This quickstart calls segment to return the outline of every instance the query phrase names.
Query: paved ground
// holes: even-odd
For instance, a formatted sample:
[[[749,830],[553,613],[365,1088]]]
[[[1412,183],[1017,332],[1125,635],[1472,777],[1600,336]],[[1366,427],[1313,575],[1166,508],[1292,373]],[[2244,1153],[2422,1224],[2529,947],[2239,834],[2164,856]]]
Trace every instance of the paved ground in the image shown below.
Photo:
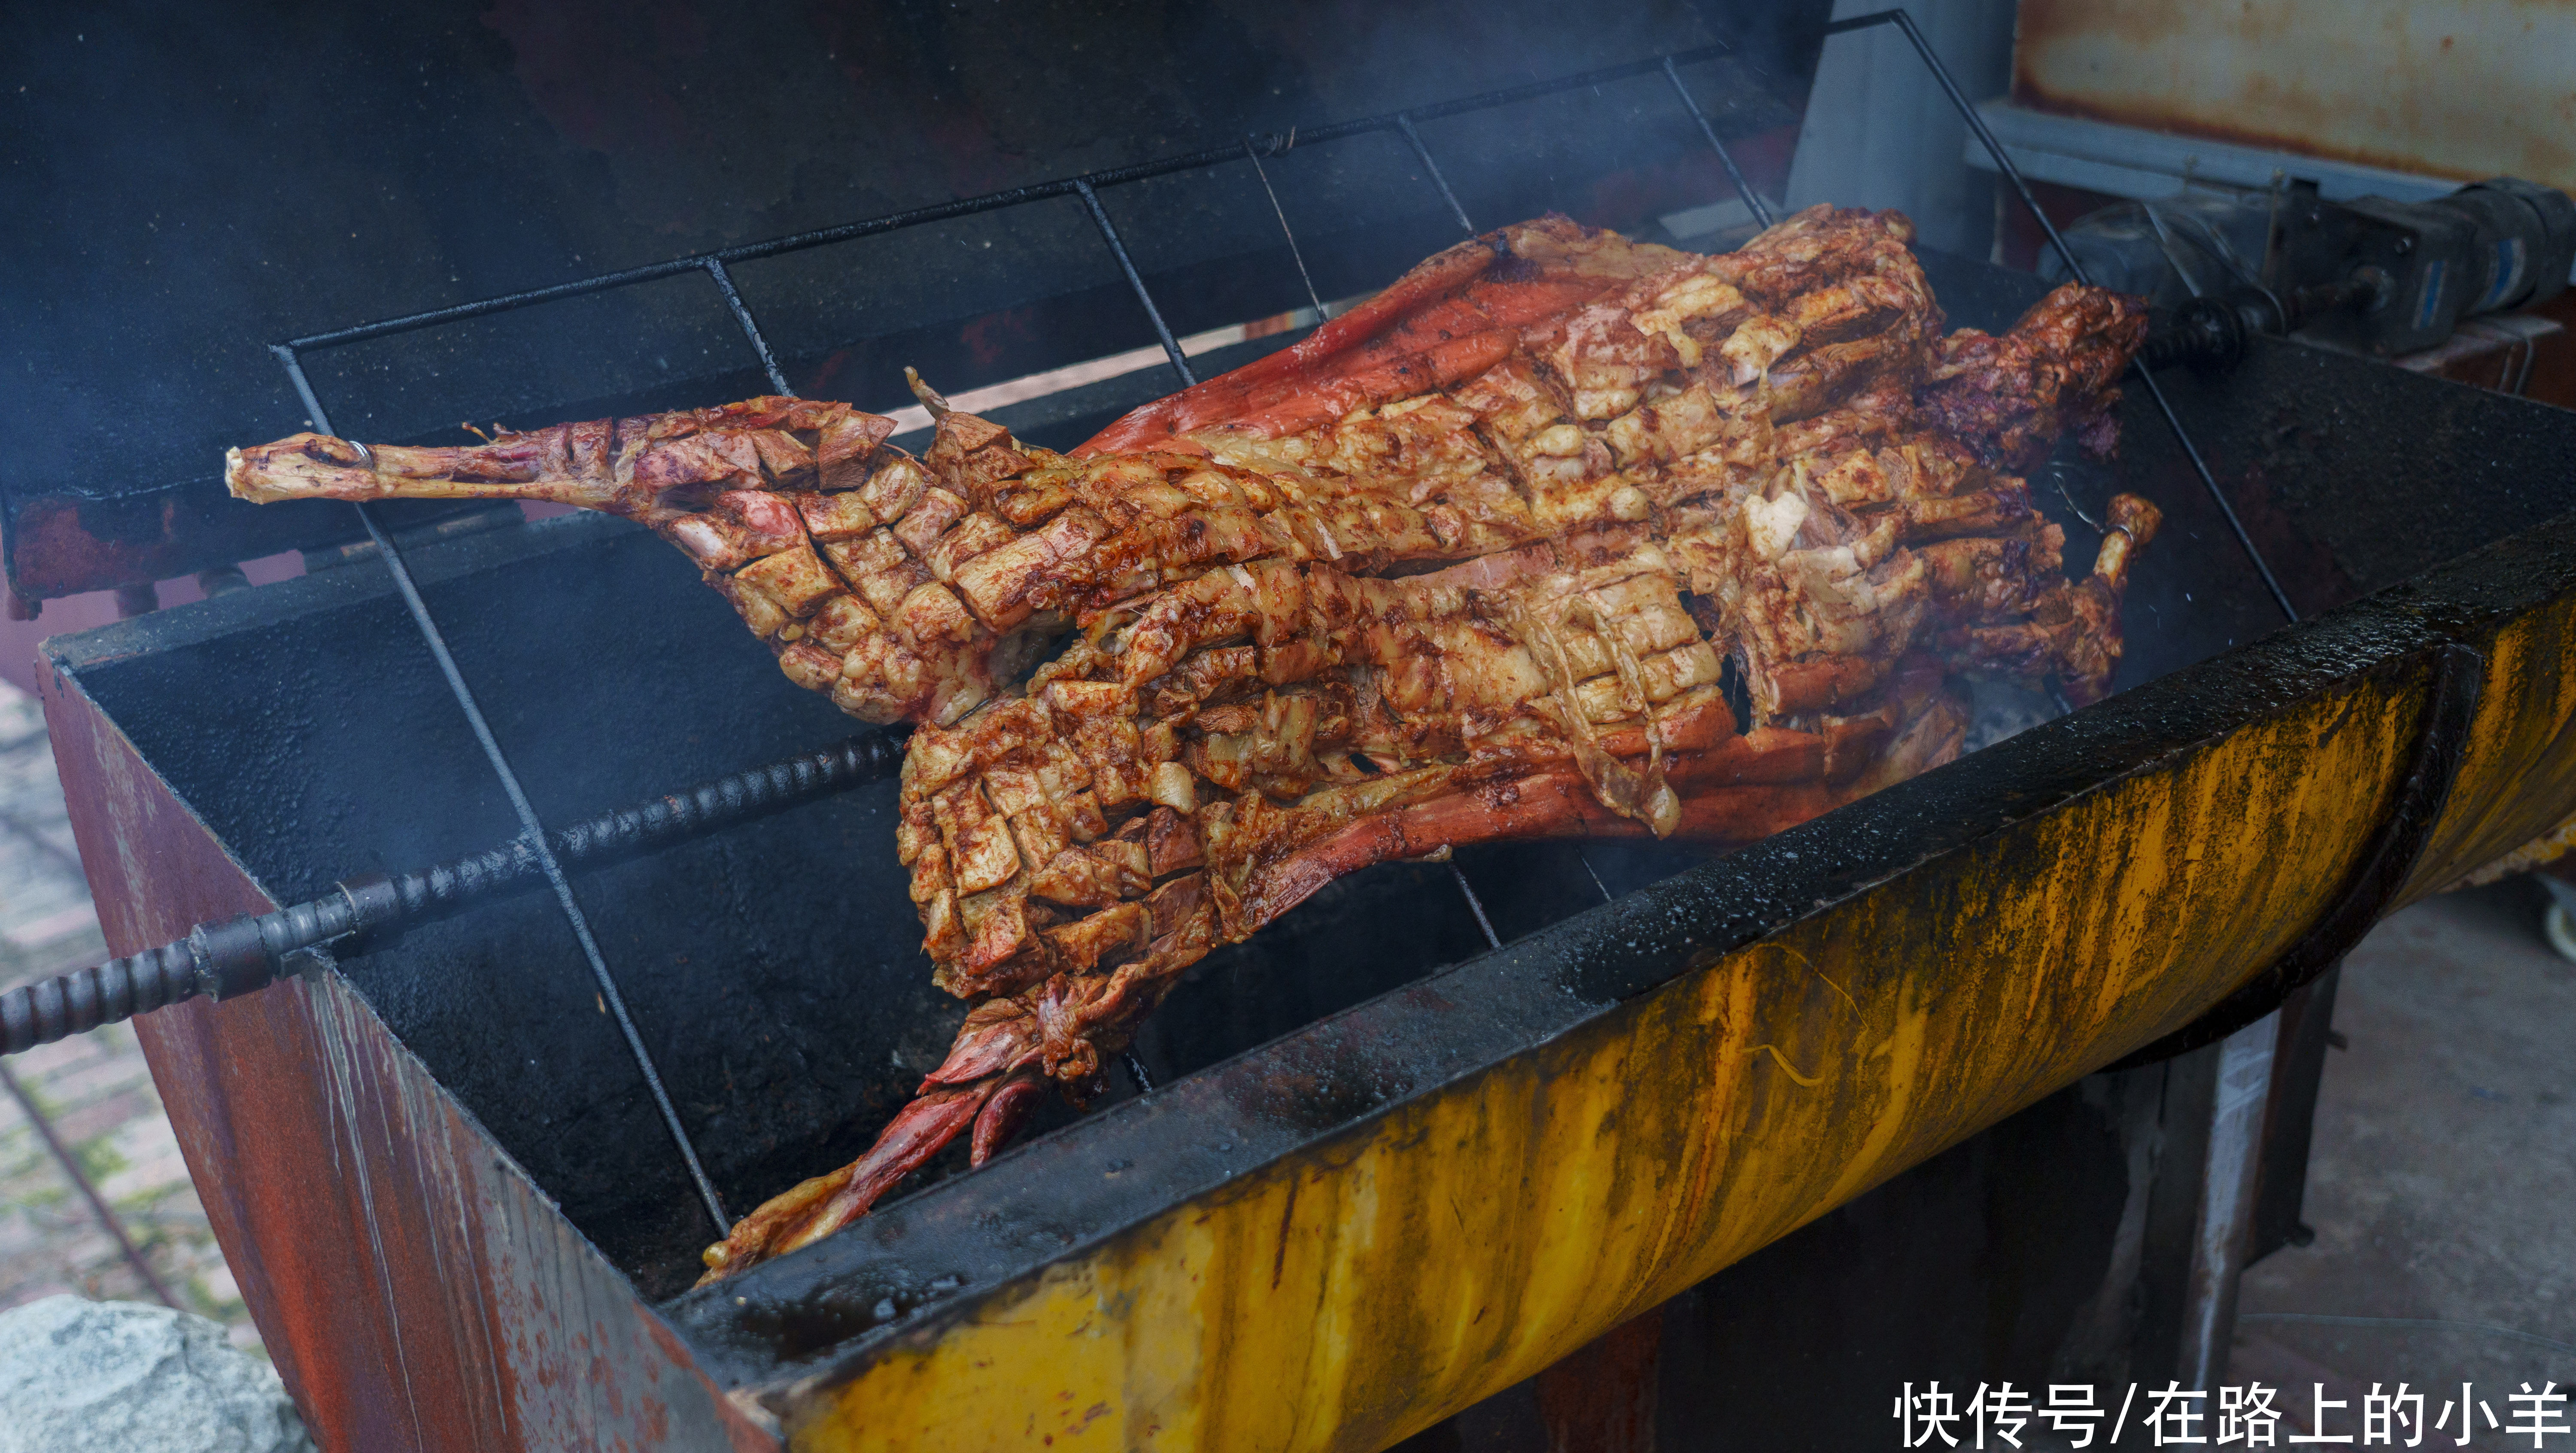
[[[256,1347],[258,1340],[213,1238],[131,1030],[115,1026],[11,1058],[4,1068],[42,1110],[113,1209],[144,1258],[180,1305],[227,1323],[238,1345]],[[15,688],[0,684],[0,988],[97,961],[106,953],[77,860],[37,703]],[[0,1310],[66,1290],[93,1298],[151,1300],[151,1294],[32,1127],[14,1097],[0,1092]]]
[[[2350,1049],[2328,1052],[2303,1219],[2317,1232],[2312,1246],[2282,1250],[2250,1270],[2241,1288],[2239,1333],[2228,1380],[2294,1385],[2304,1399],[2320,1379],[2357,1414],[2373,1382],[2429,1392],[2431,1415],[2467,1381],[2505,1424],[2520,1384],[2576,1386],[2576,968],[2543,946],[2536,927],[2545,899],[2537,884],[2521,880],[2430,901],[2387,921],[2346,962],[2334,1022]],[[2457,1422],[2426,1441],[2450,1447]],[[2480,1420],[2474,1436],[2501,1439]]]

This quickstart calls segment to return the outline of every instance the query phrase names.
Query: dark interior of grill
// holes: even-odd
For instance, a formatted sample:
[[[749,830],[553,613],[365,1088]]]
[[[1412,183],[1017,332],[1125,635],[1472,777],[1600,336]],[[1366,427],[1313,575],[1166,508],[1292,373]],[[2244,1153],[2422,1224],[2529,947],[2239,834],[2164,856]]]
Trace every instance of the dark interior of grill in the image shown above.
[[[1179,335],[1310,305],[1280,224],[1294,227],[1315,291],[1329,302],[1371,290],[1460,233],[1408,140],[1391,128],[1319,143],[1306,128],[1680,52],[1685,83],[1758,180],[1777,189],[1821,39],[1824,9],[1673,0],[1603,16],[1513,0],[1477,7],[1471,28],[1429,6],[1308,28],[1256,4],[1018,7],[1009,18],[912,5],[747,6],[662,22],[576,6],[549,24],[499,6],[419,0],[354,18],[260,5],[222,17],[167,5],[30,32],[31,54],[105,55],[163,100],[153,111],[36,105],[28,139],[49,154],[147,157],[153,187],[107,186],[108,170],[31,168],[24,223],[86,238],[81,268],[32,275],[27,292],[78,298],[95,327],[49,328],[33,306],[0,328],[34,365],[11,407],[27,432],[25,481],[0,500],[28,598],[120,584],[22,547],[68,510],[87,536],[149,551],[160,574],[363,536],[347,510],[296,503],[245,520],[216,479],[223,447],[305,428],[309,414],[264,345],[731,245],[745,245],[1255,138],[1279,155],[1101,186],[1100,201]],[[904,364],[951,392],[1157,341],[1081,200],[1057,197],[732,263],[731,276],[795,391],[878,409],[906,403]],[[737,399],[772,388],[710,278],[689,272],[303,354],[316,393],[341,432],[379,442],[459,442],[458,421],[528,425]],[[1488,227],[1551,209],[1655,232],[1655,218],[1728,196],[1725,176],[1663,74],[1647,72],[1472,112],[1423,116],[1416,129],[1469,217]],[[1168,390],[1167,372],[1069,401],[1099,420]],[[131,391],[132,357],[163,358],[188,385]],[[174,78],[259,76],[293,65],[296,83],[188,87]],[[179,226],[198,215],[229,219],[221,237]],[[454,513],[445,506],[396,505],[395,516]]]
[[[894,851],[889,782],[581,877],[578,893],[713,1180],[733,1212],[858,1154],[944,1051],[964,1007],[932,989]],[[56,644],[64,666],[278,901],[305,899],[352,873],[410,868],[511,837],[512,813],[381,570],[348,567],[141,618]],[[841,738],[857,725],[786,680],[674,551],[642,530],[599,517],[569,516],[414,543],[412,568],[542,817],[558,822]],[[681,1291],[712,1232],[556,906],[534,895],[415,930],[341,965],[390,1026],[648,1298]],[[2512,401],[2333,354],[2269,343],[2229,376],[2164,375],[2177,406],[2304,613],[2328,607],[2559,512],[2539,462],[2571,447]],[[1202,962],[1138,1042],[1137,1058],[1155,1081],[1188,1074],[1485,949],[1483,933],[1448,864],[1387,865],[1337,884],[1253,941]],[[2116,486],[2148,493],[2169,523],[2136,567],[2124,687],[2279,627],[2279,616],[2164,425],[2133,391],[2117,461],[2053,460],[2037,492],[2068,533],[2068,560],[2088,560],[2099,536],[2083,523]],[[1688,865],[1693,849],[1628,842],[1497,847],[1459,853],[1456,867],[1506,941]],[[1953,325],[2004,325],[2040,285],[1984,264],[1926,257]],[[1034,1139],[1078,1113],[1057,1103],[1030,1130]],[[953,1152],[902,1194],[962,1169]],[[1136,1093],[1124,1068],[1111,1072],[1110,1098]]]

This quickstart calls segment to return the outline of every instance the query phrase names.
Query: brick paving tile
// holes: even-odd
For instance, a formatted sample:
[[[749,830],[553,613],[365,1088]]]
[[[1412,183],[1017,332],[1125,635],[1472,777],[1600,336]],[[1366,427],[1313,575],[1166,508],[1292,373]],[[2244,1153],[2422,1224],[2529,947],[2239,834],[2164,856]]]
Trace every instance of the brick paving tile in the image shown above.
[[[131,1028],[114,1026],[11,1058],[7,1065],[87,1171],[147,1262],[185,1307],[226,1323],[235,1344],[256,1349],[259,1340],[216,1244]],[[78,862],[39,707],[32,697],[0,683],[0,989],[98,961],[107,954]],[[148,1300],[152,1297],[11,1098],[0,1094],[0,1310],[63,1291],[94,1298]]]

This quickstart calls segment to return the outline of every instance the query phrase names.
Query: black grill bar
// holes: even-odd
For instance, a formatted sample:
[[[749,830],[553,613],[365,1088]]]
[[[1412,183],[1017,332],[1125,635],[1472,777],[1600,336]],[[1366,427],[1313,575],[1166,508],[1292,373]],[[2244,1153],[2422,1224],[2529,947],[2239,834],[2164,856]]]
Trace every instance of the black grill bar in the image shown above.
[[[387,566],[396,587],[488,761],[495,772],[584,955],[602,999],[618,1027],[720,1236],[730,1232],[730,1221],[641,1037],[544,829],[421,594],[395,541],[382,527],[367,504],[354,503],[353,508]],[[318,430],[333,432],[326,413],[311,386],[293,344],[273,347]]]
[[[1404,139],[1413,150],[1465,233],[1472,237],[1477,230],[1458,200],[1416,128],[1411,115],[1399,112],[1394,119]]]
[[[298,955],[353,935],[374,936],[453,915],[483,901],[533,890],[544,877],[541,863],[524,837],[401,875],[361,874],[342,880],[320,897],[259,914],[199,925],[173,943],[0,992],[0,1057],[204,995],[219,1000],[259,991],[299,970]],[[564,864],[595,866],[628,859],[895,775],[902,764],[903,740],[893,733],[869,733],[774,763],[735,772],[552,831],[551,848]]]
[[[1113,223],[1088,180],[1075,179],[1075,189],[1133,291],[1148,315],[1172,368],[1186,387],[1198,381],[1164,316],[1151,295]]]
[[[1453,860],[1448,864],[1450,872],[1490,949],[1500,949],[1502,943],[1481,901],[1463,871]]]
[[[778,394],[785,395],[794,393],[721,258],[708,258],[704,268],[721,293],[736,321],[753,348],[764,372]]]
[[[1270,199],[1321,322],[1322,305],[1260,154],[1282,155],[1301,138],[1292,133],[1153,161],[936,205],[302,337],[271,345],[319,431],[334,432],[300,361],[305,350],[335,347],[699,271],[714,282],[772,386],[783,395],[794,391],[730,274],[730,265],[1063,196],[1081,200],[1150,320],[1174,371],[1186,386],[1198,380],[1096,192],[1099,188],[1242,160],[1252,163]],[[635,1024],[547,835],[393,541],[365,504],[352,506],[387,564],[399,593],[497,776],[582,951],[601,997],[616,1024],[719,1235],[732,1224]],[[1719,44],[1305,131],[1307,144],[1384,131],[1395,131],[1411,146],[1464,231],[1476,230],[1418,133],[1414,120],[1445,118],[1661,71],[1678,86],[1676,66],[1721,59],[1730,49]],[[1451,873],[1490,947],[1501,943],[1475,890],[1453,863]],[[1740,189],[1752,195],[1704,117],[1698,121]]]
[[[1828,36],[1880,26],[1893,26],[1905,36],[1965,123],[2006,179],[2076,281],[2089,284],[2089,276],[2037,200],[2026,179],[1929,44],[1909,14],[1902,10],[1886,10],[1833,22],[1825,28]],[[2142,359],[2133,361],[2130,370],[2147,390],[2205,488],[2283,615],[2293,624],[2301,618],[2152,373]]]
[[[700,253],[480,300],[293,338],[284,345],[300,352],[343,345],[670,277],[716,264],[734,265],[1057,197],[1078,196],[1082,187],[1102,188],[1246,159],[1240,144],[1228,145],[937,204],[778,238]],[[1435,120],[1656,73],[1666,65],[1694,65],[1731,56],[1732,48],[1716,44],[1415,108],[1403,115],[1415,121]],[[1284,155],[1292,145],[1308,145],[1383,131],[1402,131],[1399,115],[1388,113],[1276,135],[1258,149],[1271,156]]]
[[[1772,210],[1743,174],[1729,150],[1718,137],[1712,124],[1683,82],[1673,61],[1667,57],[1662,69],[1671,86],[1722,163],[1732,183],[1760,227],[1767,229],[1775,220]]]

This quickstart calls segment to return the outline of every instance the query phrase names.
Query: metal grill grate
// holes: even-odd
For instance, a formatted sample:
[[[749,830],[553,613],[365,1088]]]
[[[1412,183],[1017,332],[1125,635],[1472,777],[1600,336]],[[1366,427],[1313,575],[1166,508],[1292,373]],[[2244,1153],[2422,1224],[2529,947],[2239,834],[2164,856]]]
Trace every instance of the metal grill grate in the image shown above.
[[[1464,233],[1477,230],[1416,125],[1628,79],[1662,74],[1758,224],[1770,225],[1775,212],[1752,186],[1683,79],[1680,68],[1729,56],[1725,46],[1708,46],[1448,101],[1056,180],[287,340],[272,347],[319,431],[336,433],[304,370],[306,354],[696,272],[714,284],[771,385],[782,394],[794,391],[728,269],[732,265],[1071,196],[1081,202],[1147,317],[1174,374],[1184,386],[1198,382],[1182,348],[1099,197],[1103,189],[1174,174],[1247,162],[1259,177],[1309,296],[1322,311],[1298,241],[1261,162],[1293,148],[1390,133],[1407,145]],[[542,825],[420,593],[399,547],[366,505],[353,506],[507,796],[582,950],[592,975],[719,1235],[732,1224],[652,1060]],[[1904,35],[2079,281],[2086,277],[2010,159],[1905,11],[1891,10],[1834,22],[1827,36],[1891,25]],[[2298,617],[2159,386],[2141,364],[2134,369],[2285,618]],[[1489,948],[1503,943],[1466,873],[1452,861],[1449,873]],[[1613,895],[1580,850],[1576,855],[1605,901]]]

